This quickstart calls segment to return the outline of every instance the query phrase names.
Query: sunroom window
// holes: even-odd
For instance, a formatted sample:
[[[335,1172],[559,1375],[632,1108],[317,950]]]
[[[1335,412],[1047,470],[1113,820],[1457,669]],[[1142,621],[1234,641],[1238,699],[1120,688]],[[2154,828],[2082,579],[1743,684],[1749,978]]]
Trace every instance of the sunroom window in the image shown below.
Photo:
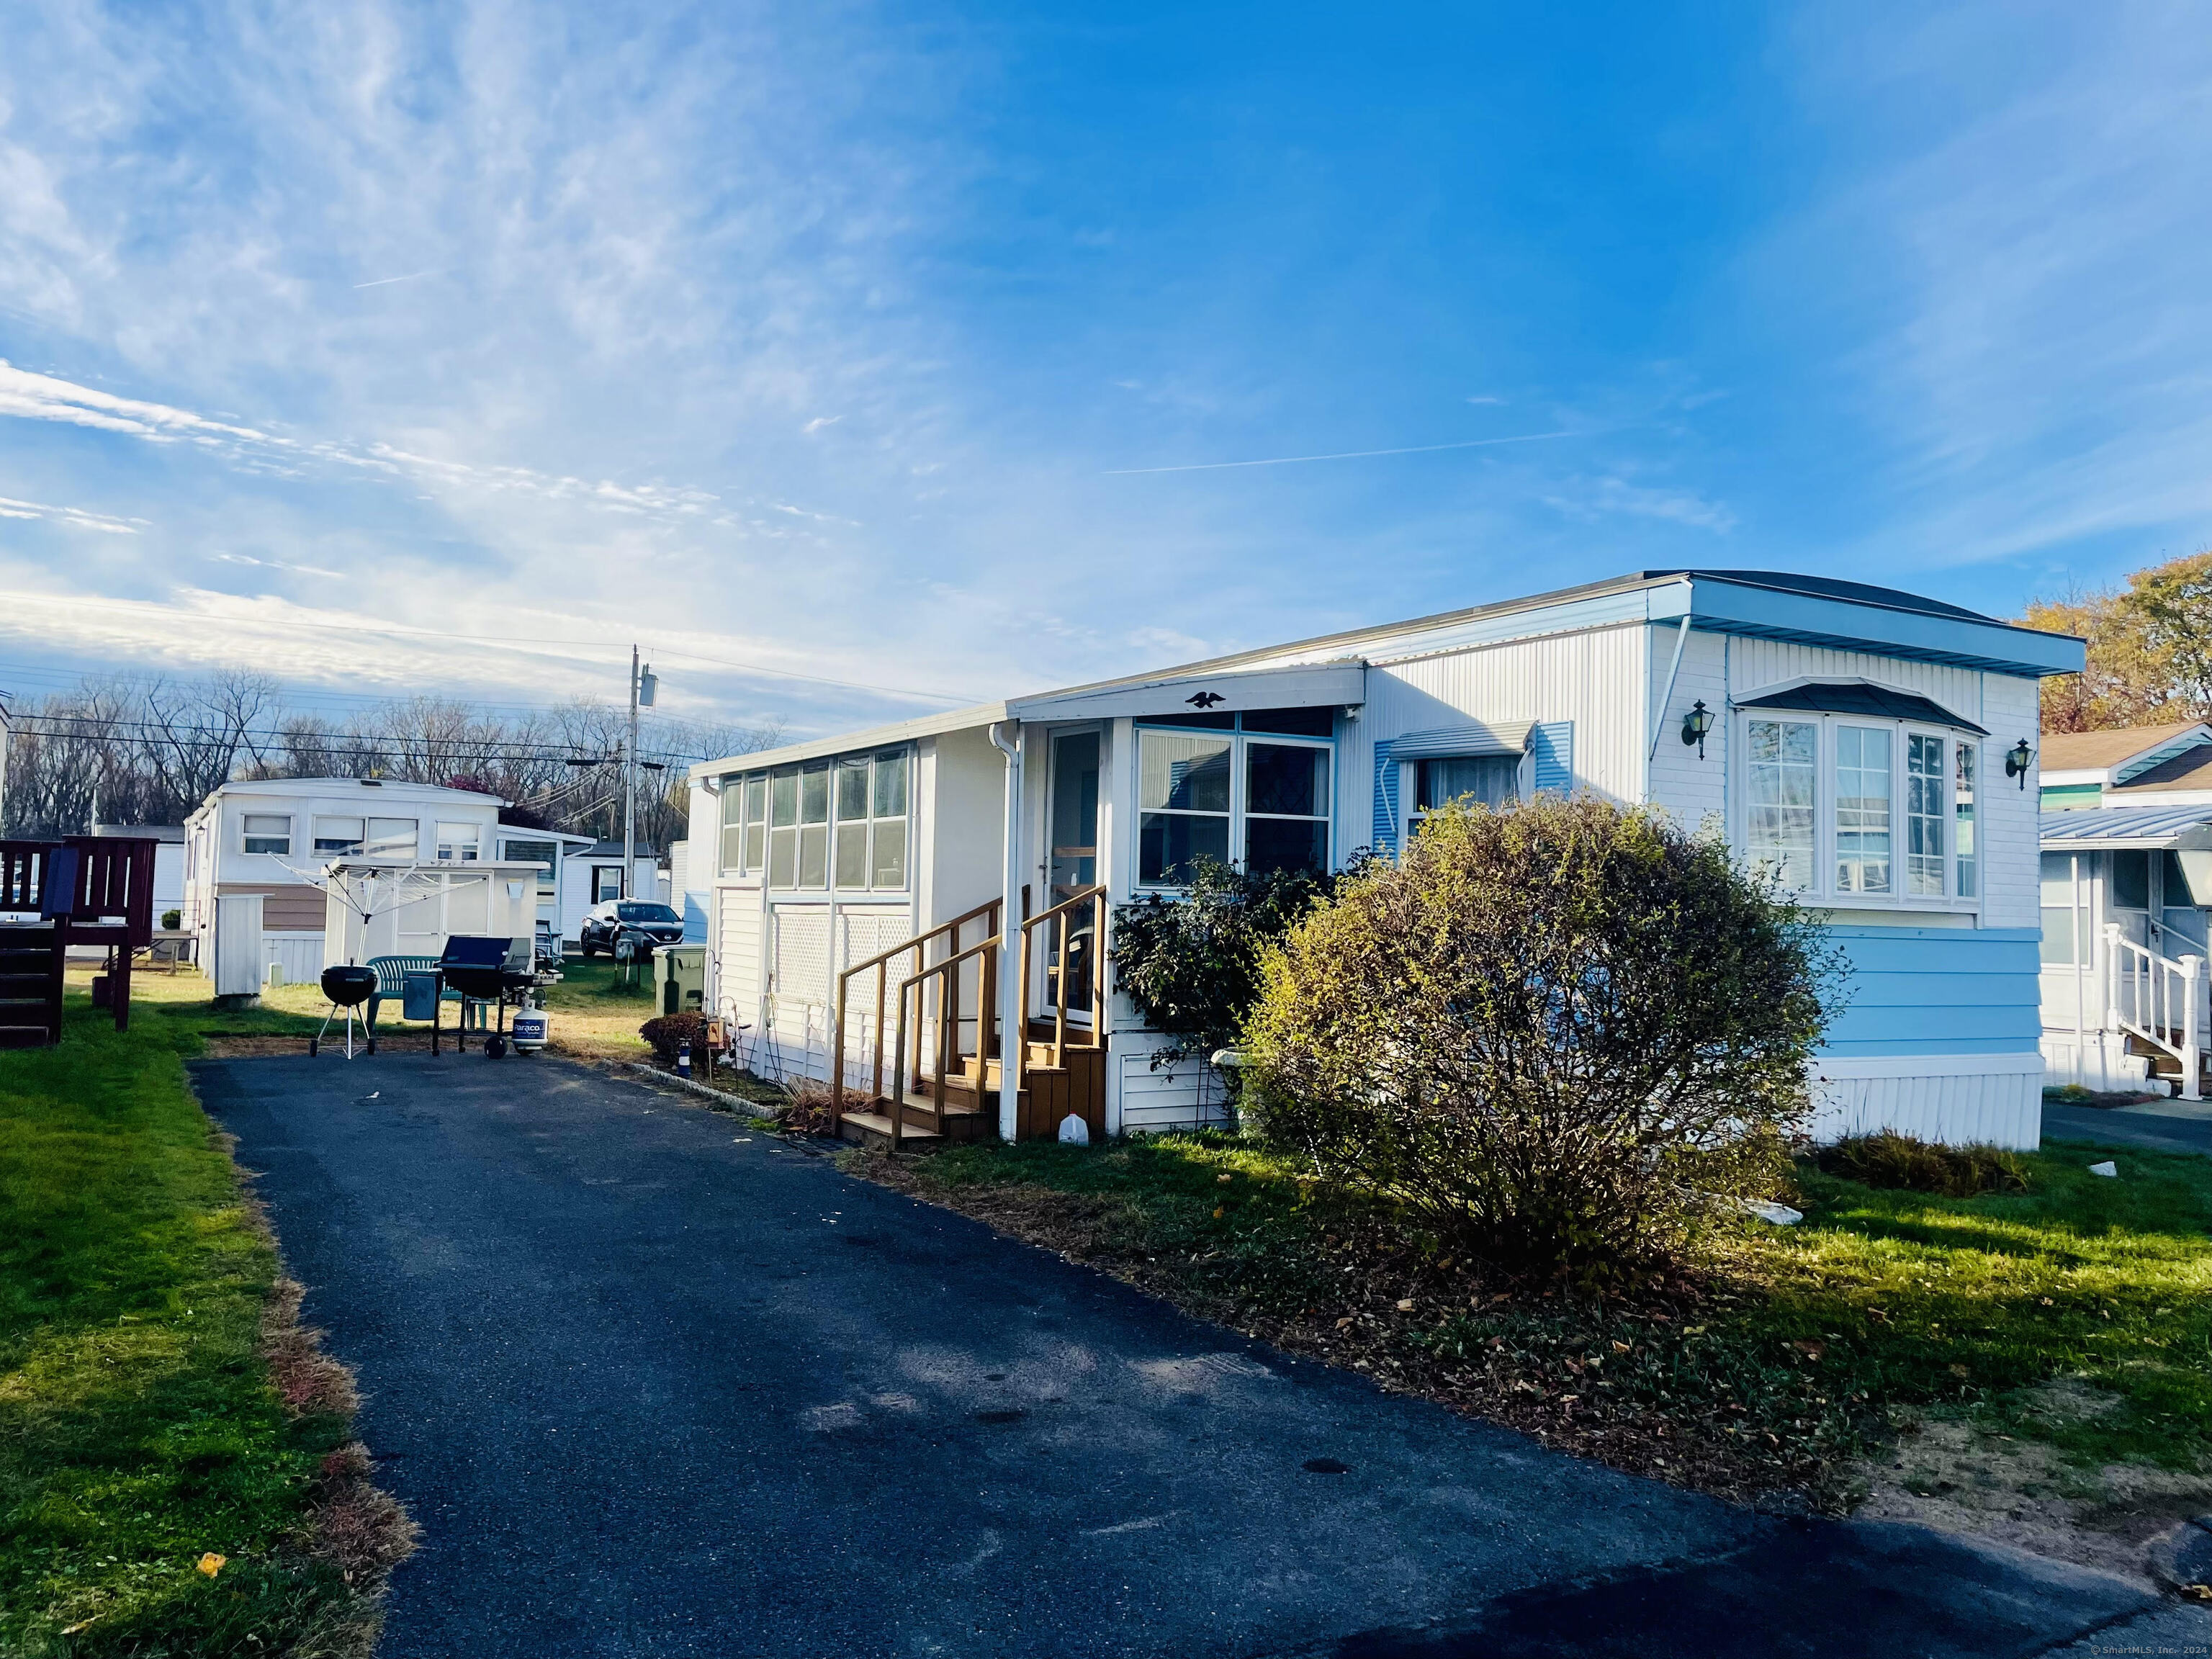
[[[722,828],[724,873],[765,876],[770,888],[786,890],[904,890],[908,878],[908,777],[912,752],[902,749],[848,756],[763,773],[728,776],[723,785]]]
[[[1191,866],[1201,858],[1242,865],[1254,872],[1329,867],[1334,747],[1326,738],[1334,720],[1328,709],[1296,709],[1174,717],[1139,729],[1139,880],[1141,884],[1171,885],[1188,880]]]

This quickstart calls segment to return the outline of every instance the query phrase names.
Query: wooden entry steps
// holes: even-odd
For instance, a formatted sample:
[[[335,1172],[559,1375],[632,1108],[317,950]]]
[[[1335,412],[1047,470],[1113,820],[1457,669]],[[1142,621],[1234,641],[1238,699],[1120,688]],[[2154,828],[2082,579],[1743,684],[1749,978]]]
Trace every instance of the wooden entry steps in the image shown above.
[[[44,1047],[60,1042],[66,938],[59,924],[51,923],[0,926],[0,1049]]]

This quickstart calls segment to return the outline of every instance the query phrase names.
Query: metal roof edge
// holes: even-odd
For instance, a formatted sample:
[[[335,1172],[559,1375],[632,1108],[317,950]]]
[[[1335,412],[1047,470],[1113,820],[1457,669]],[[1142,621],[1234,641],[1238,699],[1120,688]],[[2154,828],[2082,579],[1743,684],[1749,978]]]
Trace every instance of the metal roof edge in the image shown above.
[[[695,782],[732,772],[756,770],[815,759],[860,749],[880,747],[998,722],[1009,717],[1006,702],[975,705],[901,722],[694,763],[686,775]]]

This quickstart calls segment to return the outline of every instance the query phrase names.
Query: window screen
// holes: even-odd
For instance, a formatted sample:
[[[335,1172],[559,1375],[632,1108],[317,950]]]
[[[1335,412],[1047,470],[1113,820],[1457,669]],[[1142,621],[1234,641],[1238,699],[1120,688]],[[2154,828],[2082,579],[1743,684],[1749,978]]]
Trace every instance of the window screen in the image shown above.
[[[245,853],[289,855],[291,850],[291,818],[286,815],[246,814],[242,822],[242,847]]]
[[[320,856],[348,856],[359,854],[362,851],[364,834],[363,820],[358,817],[317,817],[313,825],[313,851]]]

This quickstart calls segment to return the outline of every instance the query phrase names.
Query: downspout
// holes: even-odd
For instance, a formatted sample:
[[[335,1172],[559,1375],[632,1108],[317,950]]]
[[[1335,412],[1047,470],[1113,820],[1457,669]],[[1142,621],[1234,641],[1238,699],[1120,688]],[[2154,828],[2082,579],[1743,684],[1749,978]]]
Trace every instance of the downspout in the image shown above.
[[[1022,919],[1019,909],[1023,855],[1020,825],[1023,780],[1023,757],[1019,720],[1009,720],[991,724],[988,734],[992,744],[1006,757],[998,1012],[1001,1040],[1001,1085],[1000,1092],[999,1131],[1001,1139],[1011,1142],[1017,1135],[1023,1059],[1027,1034],[1018,1030],[1023,988],[1020,983]]]
[[[1650,739],[1647,757],[1647,775],[1644,791],[1647,799],[1651,793],[1648,769],[1654,763],[1678,676],[1692,621],[1692,613],[1686,610],[1681,618],[1665,688],[1653,713]]]

